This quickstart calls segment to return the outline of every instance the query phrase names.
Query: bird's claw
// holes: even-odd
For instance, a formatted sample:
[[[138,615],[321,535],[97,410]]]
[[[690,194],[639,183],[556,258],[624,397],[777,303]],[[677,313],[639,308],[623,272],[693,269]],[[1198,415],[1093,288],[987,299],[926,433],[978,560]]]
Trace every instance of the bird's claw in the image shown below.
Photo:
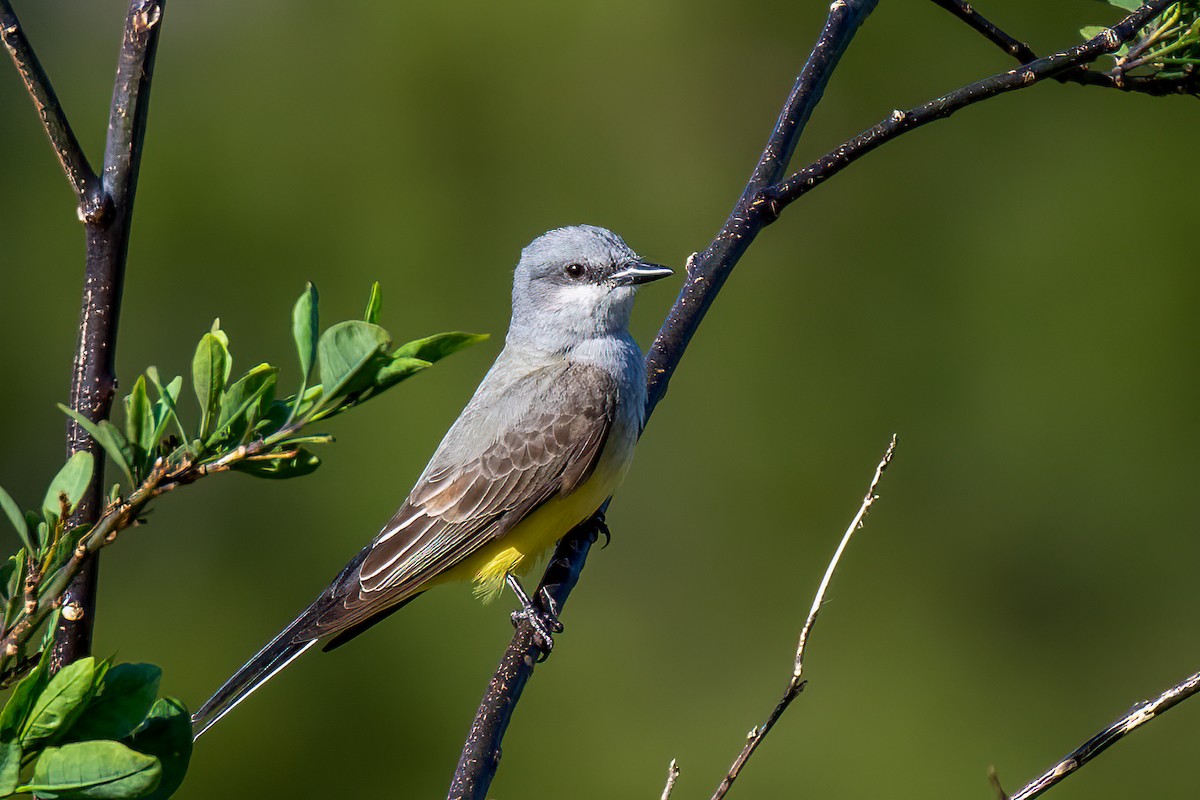
[[[534,603],[515,576],[509,574],[505,580],[521,602],[522,608],[511,613],[512,625],[517,626],[523,621],[528,621],[533,631],[534,644],[541,652],[538,662],[544,661],[554,647],[553,634],[564,631],[564,626],[558,618],[558,609],[555,601],[544,587],[540,591],[543,608]]]
[[[591,520],[592,526],[590,534],[590,542],[596,543],[601,535],[606,539],[601,549],[607,548],[611,541],[611,532],[606,522],[606,518],[603,511],[598,511]]]

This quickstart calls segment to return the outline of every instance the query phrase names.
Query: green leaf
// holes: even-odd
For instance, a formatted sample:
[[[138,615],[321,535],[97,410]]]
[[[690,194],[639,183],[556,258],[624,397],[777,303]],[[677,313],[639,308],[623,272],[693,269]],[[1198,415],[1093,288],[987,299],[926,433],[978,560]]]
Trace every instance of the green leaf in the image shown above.
[[[318,303],[319,299],[316,287],[310,281],[293,308],[293,335],[299,358],[302,375],[302,385],[306,386],[310,380],[313,366],[317,356],[319,321]]]
[[[237,381],[225,392],[220,401],[220,412],[217,424],[208,444],[215,442],[226,432],[230,438],[240,439],[243,433],[252,426],[262,412],[264,407],[268,407],[273,398],[277,372],[276,368],[264,363],[259,365]]]
[[[16,562],[16,556],[11,556],[0,564],[0,614],[3,614],[4,608],[16,593],[13,578],[15,574]],[[29,551],[23,550],[19,552],[27,552]]]
[[[35,765],[31,783],[20,788],[20,791],[33,792],[46,800],[126,800],[145,797],[157,787],[161,778],[161,764],[156,757],[138,752],[120,743],[112,741],[89,741],[48,748],[40,755]]]
[[[199,439],[203,441],[207,439],[217,418],[220,406],[220,399],[230,372],[232,361],[226,342],[215,333],[209,332],[202,337],[193,358],[193,387],[202,411]]]
[[[393,358],[407,357],[420,359],[432,363],[462,349],[490,338],[488,334],[476,334],[464,332],[445,332],[406,343],[392,353]]]
[[[6,594],[9,599],[3,611],[4,629],[8,630],[14,623],[23,607],[23,583],[26,569],[27,557],[34,557],[32,553],[24,549],[20,549],[15,555],[10,557],[6,563],[5,572],[7,576]],[[2,717],[0,715],[0,738],[4,731]],[[7,660],[0,656],[0,664]],[[10,564],[12,569],[7,569]]]
[[[0,714],[0,741],[12,741],[18,739],[33,706],[50,680],[49,673],[50,651],[48,647],[43,652],[38,665],[17,684]],[[18,562],[23,562],[23,558],[18,558]]]
[[[154,385],[158,395],[155,411],[156,426],[155,431],[155,443],[160,442],[165,434],[165,428],[170,422],[174,422],[181,441],[187,441],[188,436],[178,415],[177,405],[182,391],[183,376],[176,376],[164,389],[156,367],[152,366],[146,369],[146,374]]]
[[[378,361],[385,358],[384,352],[392,343],[385,329],[373,324],[355,320],[349,320],[334,325],[321,336],[318,347],[320,376],[323,389],[322,405],[333,403],[336,399],[368,387],[373,383],[374,374],[380,365]]]
[[[148,457],[153,449],[153,438],[155,423],[144,376],[139,376],[125,402],[126,422],[126,438],[134,450],[134,465],[138,468],[134,471],[140,477],[148,465]]]
[[[377,281],[373,283],[363,320],[369,323],[379,325],[382,307],[382,293],[380,283]]]
[[[122,433],[106,419],[96,424],[78,412],[60,403],[58,407],[78,424],[103,448],[110,458],[122,471],[132,487],[136,485],[132,472],[132,449]]]
[[[13,793],[19,784],[20,778],[22,751],[18,741],[10,741],[0,742],[0,797],[5,797]]]
[[[50,679],[49,683],[36,699],[20,732],[20,740],[25,750],[67,731],[84,710],[94,691],[95,658],[87,656],[64,667]]]
[[[21,540],[24,547],[31,553],[36,552],[36,547],[30,537],[30,532],[25,515],[16,503],[4,489],[0,486],[0,505]]]
[[[193,739],[189,712],[182,703],[172,698],[164,698],[157,701],[143,723],[127,742],[135,750],[158,758],[162,766],[162,777],[157,789],[145,800],[165,800],[177,790],[185,776],[193,746]]]
[[[232,469],[260,478],[283,479],[298,477],[310,474],[320,466],[320,460],[317,456],[302,448],[298,448],[295,457],[267,460],[243,461],[235,463]]]
[[[1142,3],[1142,0],[1107,0],[1108,4],[1130,12],[1134,11],[1141,7]]]
[[[404,356],[394,358],[376,373],[375,380],[376,391],[384,390],[431,366],[431,362],[423,359]]]
[[[1080,33],[1085,40],[1090,40],[1094,38],[1109,29],[1104,26],[1085,26],[1080,29]]]
[[[155,704],[162,673],[160,668],[151,664],[125,663],[114,666],[103,676],[99,689],[78,720],[70,729],[68,737],[72,741],[100,739],[118,740],[127,737],[140,725]]]
[[[70,457],[52,481],[43,501],[43,511],[47,514],[56,517],[61,513],[60,495],[66,494],[68,510],[73,510],[79,502],[91,481],[94,465],[92,455],[85,451],[78,451]]]

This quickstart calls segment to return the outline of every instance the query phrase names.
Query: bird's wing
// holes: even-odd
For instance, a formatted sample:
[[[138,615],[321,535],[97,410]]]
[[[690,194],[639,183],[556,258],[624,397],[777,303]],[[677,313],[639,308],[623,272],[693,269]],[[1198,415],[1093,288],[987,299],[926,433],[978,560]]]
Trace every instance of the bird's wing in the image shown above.
[[[322,636],[351,628],[415,594],[427,581],[471,555],[490,540],[501,536],[554,496],[569,494],[589,478],[607,441],[618,403],[618,384],[610,374],[586,365],[564,364],[539,369],[480,404],[478,394],[454,425],[407,500],[372,543],[333,583],[305,635]]]

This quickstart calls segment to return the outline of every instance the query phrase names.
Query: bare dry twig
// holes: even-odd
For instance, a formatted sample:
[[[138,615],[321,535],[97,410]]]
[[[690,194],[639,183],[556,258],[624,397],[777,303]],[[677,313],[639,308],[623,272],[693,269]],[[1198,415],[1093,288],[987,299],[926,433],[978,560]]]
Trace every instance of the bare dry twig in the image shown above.
[[[661,800],[669,800],[673,791],[680,774],[676,759],[672,759],[668,768],[668,777],[663,792],[661,796]]]
[[[884,472],[891,462],[897,443],[897,436],[893,435],[880,462],[877,466],[866,493],[858,510],[844,534],[828,565],[814,598],[804,625],[800,633],[792,674],[782,697],[766,721],[749,732],[746,743],[713,795],[711,800],[720,800],[725,797],[747,762],[792,702],[804,689],[806,682],[803,678],[804,659],[810,635],[825,599],[830,583],[845,550],[855,532],[862,528],[865,517],[878,497],[876,490]]]

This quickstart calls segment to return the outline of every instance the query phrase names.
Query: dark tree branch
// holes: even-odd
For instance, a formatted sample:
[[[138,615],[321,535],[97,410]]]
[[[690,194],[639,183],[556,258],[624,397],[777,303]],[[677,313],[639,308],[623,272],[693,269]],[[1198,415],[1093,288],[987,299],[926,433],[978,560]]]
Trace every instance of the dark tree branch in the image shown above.
[[[983,79],[906,111],[896,110],[889,117],[840,146],[779,184],[763,191],[754,204],[758,207],[767,207],[777,213],[854,162],[883,144],[905,133],[949,116],[966,107],[1001,94],[1029,87],[1043,80],[1092,61],[1119,48],[1165,8],[1173,0],[1151,0],[1116,25],[1084,43],[1009,71]]]
[[[488,788],[499,764],[502,740],[525,685],[543,654],[534,642],[533,628],[524,620],[516,629],[512,639],[488,687],[469,732],[449,792],[451,798],[486,798]],[[590,548],[604,529],[603,515],[599,513],[563,539],[546,569],[539,588],[546,588],[561,611],[577,581]],[[536,597],[540,604],[542,594],[540,589]]]
[[[1037,56],[1027,44],[1016,39],[997,27],[977,12],[970,3],[960,0],[932,0],[935,4],[953,14],[1002,50],[1022,63],[1026,63],[1036,60]]]
[[[131,0],[124,30],[113,93],[101,185],[111,212],[86,223],[87,253],[78,342],[71,382],[70,407],[93,421],[109,416],[116,386],[115,367],[115,346],[134,198],[148,111],[151,78],[165,0]],[[94,617],[98,562],[94,555],[63,595],[63,604],[73,606],[78,612],[71,621],[61,616],[55,634],[51,663],[54,670],[90,653]],[[93,524],[103,509],[103,450],[72,420],[67,431],[67,455],[83,450],[93,453],[96,466],[91,486],[68,522],[68,527]]]
[[[98,218],[103,212],[103,198],[98,177],[92,169],[68,120],[49,79],[24,33],[19,20],[8,0],[0,0],[0,36],[30,95],[46,133],[77,198],[80,219],[86,222]]]
[[[1200,93],[1200,75],[1194,72],[1176,77],[1164,78],[1152,75],[1129,75],[1119,67],[1109,71],[1095,72],[1083,64],[1053,76],[1059,82],[1101,87],[1154,96],[1162,96]],[[963,0],[932,0],[935,4],[953,14],[1002,50],[1024,64],[1037,60],[1036,54],[1028,45],[1013,37],[980,15],[973,6]]]
[[[647,419],[667,391],[669,381],[691,339],[731,271],[760,231],[775,218],[775,212],[755,203],[756,198],[767,188],[781,179],[802,132],[840,58],[863,22],[876,6],[876,0],[836,0],[831,7],[825,26],[790,94],[751,178],[722,229],[704,252],[689,260],[685,283],[655,339],[647,356],[648,399]]]
[[[1200,691],[1200,673],[1196,673],[1161,694],[1153,700],[1140,702],[1121,718],[1071,752],[1042,775],[1011,796],[1008,800],[1033,800],[1099,755],[1105,750],[1138,728]]]
[[[689,259],[685,284],[647,355],[647,420],[665,393],[670,378],[696,329],[734,266],[768,219],[750,206],[756,195],[783,176],[800,136],[820,98],[832,72],[862,23],[876,6],[878,0],[835,0],[819,37],[791,91],[762,154],[745,189],[721,231],[704,252]],[[478,710],[459,761],[448,797],[484,800],[498,766],[501,741],[523,689],[539,657],[528,622],[519,625],[491,681]],[[549,588],[560,610],[577,581],[597,532],[595,518],[571,531],[561,540],[540,586]]]
[[[800,136],[833,71],[861,24],[876,6],[877,0],[834,0],[822,32],[792,90],[748,184],[720,232],[704,251],[689,258],[685,283],[653,343],[646,360],[648,388],[647,419],[653,413],[691,339],[726,279],[759,232],[777,218],[784,207],[885,141],[983,99],[1027,86],[1115,51],[1157,15],[1173,0],[1151,0],[1109,31],[1084,44],[961,89],[909,112],[895,112],[891,118],[848,142],[820,160],[779,184]],[[528,622],[517,629],[479,707],[450,788],[449,799],[484,800],[498,766],[501,741],[525,685],[541,653],[534,644]],[[568,533],[560,542],[541,586],[549,588],[560,610],[582,570],[597,528],[593,519]]]

